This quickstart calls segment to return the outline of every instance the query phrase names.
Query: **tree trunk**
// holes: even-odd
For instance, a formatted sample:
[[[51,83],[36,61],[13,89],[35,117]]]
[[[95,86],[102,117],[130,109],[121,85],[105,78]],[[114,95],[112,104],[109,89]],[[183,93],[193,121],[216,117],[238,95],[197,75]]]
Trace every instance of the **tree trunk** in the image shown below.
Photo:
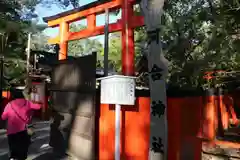
[[[161,17],[163,10],[164,0],[141,0],[140,5],[143,13],[149,41],[148,46],[148,64],[149,78],[149,82],[151,101],[151,116],[150,137],[150,141],[149,139],[150,144],[149,159],[152,160],[167,160],[167,111],[166,104],[167,106],[166,87],[166,77],[168,73],[168,62],[165,58],[162,51],[159,34],[161,21]]]

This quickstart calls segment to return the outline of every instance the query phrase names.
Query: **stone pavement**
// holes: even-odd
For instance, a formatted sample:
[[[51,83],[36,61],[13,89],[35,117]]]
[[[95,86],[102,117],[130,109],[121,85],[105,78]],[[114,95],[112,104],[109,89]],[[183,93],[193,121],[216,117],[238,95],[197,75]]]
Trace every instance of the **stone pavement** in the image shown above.
[[[49,140],[50,122],[48,121],[35,121],[34,123],[33,121],[35,134],[32,139],[33,143],[31,145],[29,149],[29,155],[27,160],[54,160],[52,153],[51,155],[52,150],[50,146],[48,144]],[[4,130],[0,130],[0,160],[8,160],[8,144],[7,140],[6,131]]]

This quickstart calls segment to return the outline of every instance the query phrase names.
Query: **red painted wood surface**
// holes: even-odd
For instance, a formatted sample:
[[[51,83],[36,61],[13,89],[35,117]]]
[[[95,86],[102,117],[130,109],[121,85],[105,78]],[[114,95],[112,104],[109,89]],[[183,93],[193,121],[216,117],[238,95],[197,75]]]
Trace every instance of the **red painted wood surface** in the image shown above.
[[[204,100],[203,111],[203,125],[202,136],[207,139],[212,140],[216,137],[217,117],[217,107],[215,103],[215,96],[209,96]]]
[[[86,38],[100,35],[104,34],[104,25],[100,26],[91,27],[94,28],[93,30],[89,29],[88,28],[77,32],[70,32],[68,35],[68,40],[74,40]],[[144,22],[143,17],[139,16],[136,16],[131,18],[132,23],[130,23],[130,27],[133,28],[135,28],[139,26],[143,26],[144,24]],[[123,21],[121,20],[119,20],[115,23],[113,23],[109,24],[109,33],[120,31],[122,30],[122,25]],[[59,39],[57,37],[55,40],[51,40],[51,43],[58,43],[59,41]]]
[[[133,6],[126,1],[124,1],[122,5],[122,74],[125,75],[129,76],[133,76],[135,72],[134,71],[134,32],[134,28],[131,27],[132,22],[131,21],[131,17],[135,17],[134,16]]]
[[[200,160],[201,158],[201,139],[197,137],[201,133],[202,129],[202,119],[201,121],[203,104],[202,97],[194,97],[190,98],[168,98],[168,114],[167,112],[168,120],[168,160],[177,160],[182,158],[184,154],[193,154],[194,158],[194,160]]]
[[[60,49],[58,58],[60,59],[58,60],[63,60],[67,58],[68,45],[68,41],[67,37],[69,30],[69,24],[63,21],[62,23],[61,21],[60,27],[59,38],[60,42],[59,45]]]
[[[219,99],[221,102],[221,96],[210,96],[204,97],[201,96],[197,97],[175,98],[168,98],[167,106],[168,110],[167,114],[168,120],[168,160],[181,160],[184,154],[192,154],[195,160],[201,160],[202,144],[204,143],[234,147],[239,147],[240,143],[236,143],[216,140],[217,122],[217,107],[219,107]],[[122,159],[127,160],[148,160],[150,125],[150,98],[146,97],[138,97],[136,106],[138,109],[128,107],[124,110],[122,110],[121,120],[122,132],[121,151]],[[100,160],[107,160],[105,159],[114,160],[114,136],[115,116],[114,107],[110,107],[107,105],[101,105],[101,109],[99,125],[100,130],[99,133],[99,150]]]
[[[201,116],[203,104],[202,97],[195,97],[189,101],[189,98],[168,98],[168,126],[169,131],[168,138],[168,147],[170,152],[168,154],[168,160],[176,160],[180,158],[183,153],[183,147],[187,148],[191,147],[190,152],[193,152],[195,160],[201,160],[201,139],[197,137],[200,131],[201,133]],[[146,97],[138,97],[136,107],[131,107],[133,108],[128,107],[122,111],[121,120],[122,124],[121,151],[121,158],[125,160],[148,160],[149,148],[150,124],[150,98]],[[114,160],[114,141],[115,127],[114,120],[115,116],[114,107],[110,107],[107,105],[101,105],[101,109],[99,125],[100,130],[99,133],[99,150],[100,160]],[[183,144],[189,144],[184,146]]]
[[[150,99],[147,97],[139,97],[136,101],[136,106],[128,106],[122,107],[121,118],[121,159],[128,160],[146,160],[148,159],[150,128]],[[114,160],[114,151],[115,119],[115,115],[114,106],[104,105],[102,104],[100,108],[99,135],[99,160]]]

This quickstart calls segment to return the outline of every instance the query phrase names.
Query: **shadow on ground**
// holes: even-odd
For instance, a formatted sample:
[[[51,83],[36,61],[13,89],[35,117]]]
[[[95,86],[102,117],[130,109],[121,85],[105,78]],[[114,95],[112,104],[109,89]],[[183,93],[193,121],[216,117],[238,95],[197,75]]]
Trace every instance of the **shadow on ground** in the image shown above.
[[[33,159],[34,160],[57,160],[57,158],[53,155],[55,154],[50,153],[46,153],[44,154],[43,154]]]
[[[68,158],[66,157],[61,157],[55,154],[50,151],[48,152],[47,152],[32,159],[33,160],[64,160]]]
[[[0,159],[3,160],[8,160],[8,153],[5,154],[0,156]]]

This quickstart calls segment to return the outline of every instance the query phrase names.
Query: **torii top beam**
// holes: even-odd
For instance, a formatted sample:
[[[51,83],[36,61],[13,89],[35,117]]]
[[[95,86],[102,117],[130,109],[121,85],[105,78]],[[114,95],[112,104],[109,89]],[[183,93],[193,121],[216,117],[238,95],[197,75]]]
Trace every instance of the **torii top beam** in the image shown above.
[[[43,18],[44,22],[48,23],[48,26],[51,27],[56,27],[60,24],[62,19],[66,22],[70,23],[76,21],[80,20],[92,14],[100,14],[104,12],[107,7],[110,11],[113,10],[121,8],[121,4],[125,1],[123,0],[99,0],[94,2],[93,2],[75,9],[74,9],[54,15],[49,17],[45,17]],[[134,0],[125,0],[128,2],[126,3],[132,4],[136,1]]]
[[[135,2],[135,0],[99,0],[91,3],[75,9],[60,13],[56,15],[48,17],[43,18],[43,20],[47,23],[49,27],[56,27],[60,26],[60,33],[62,29],[66,29],[66,32],[64,34],[65,40],[69,41],[94,36],[100,35],[104,33],[104,26],[96,26],[96,15],[102,13],[107,9],[111,11],[114,10],[121,8],[124,10],[127,6],[131,7]],[[122,30],[122,24],[126,24],[124,19],[128,19],[130,23],[128,24],[130,28],[135,28],[144,25],[144,21],[142,16],[136,16],[128,14],[122,13],[128,17],[124,17],[116,23],[113,23],[109,25],[109,32],[114,32]],[[69,23],[80,20],[87,18],[88,28],[79,32],[75,33],[73,33],[69,32]],[[51,43],[60,43],[61,32],[60,34],[59,32],[59,36],[53,39],[48,40]],[[125,7],[124,3],[128,3]],[[127,12],[132,9],[127,9]]]

